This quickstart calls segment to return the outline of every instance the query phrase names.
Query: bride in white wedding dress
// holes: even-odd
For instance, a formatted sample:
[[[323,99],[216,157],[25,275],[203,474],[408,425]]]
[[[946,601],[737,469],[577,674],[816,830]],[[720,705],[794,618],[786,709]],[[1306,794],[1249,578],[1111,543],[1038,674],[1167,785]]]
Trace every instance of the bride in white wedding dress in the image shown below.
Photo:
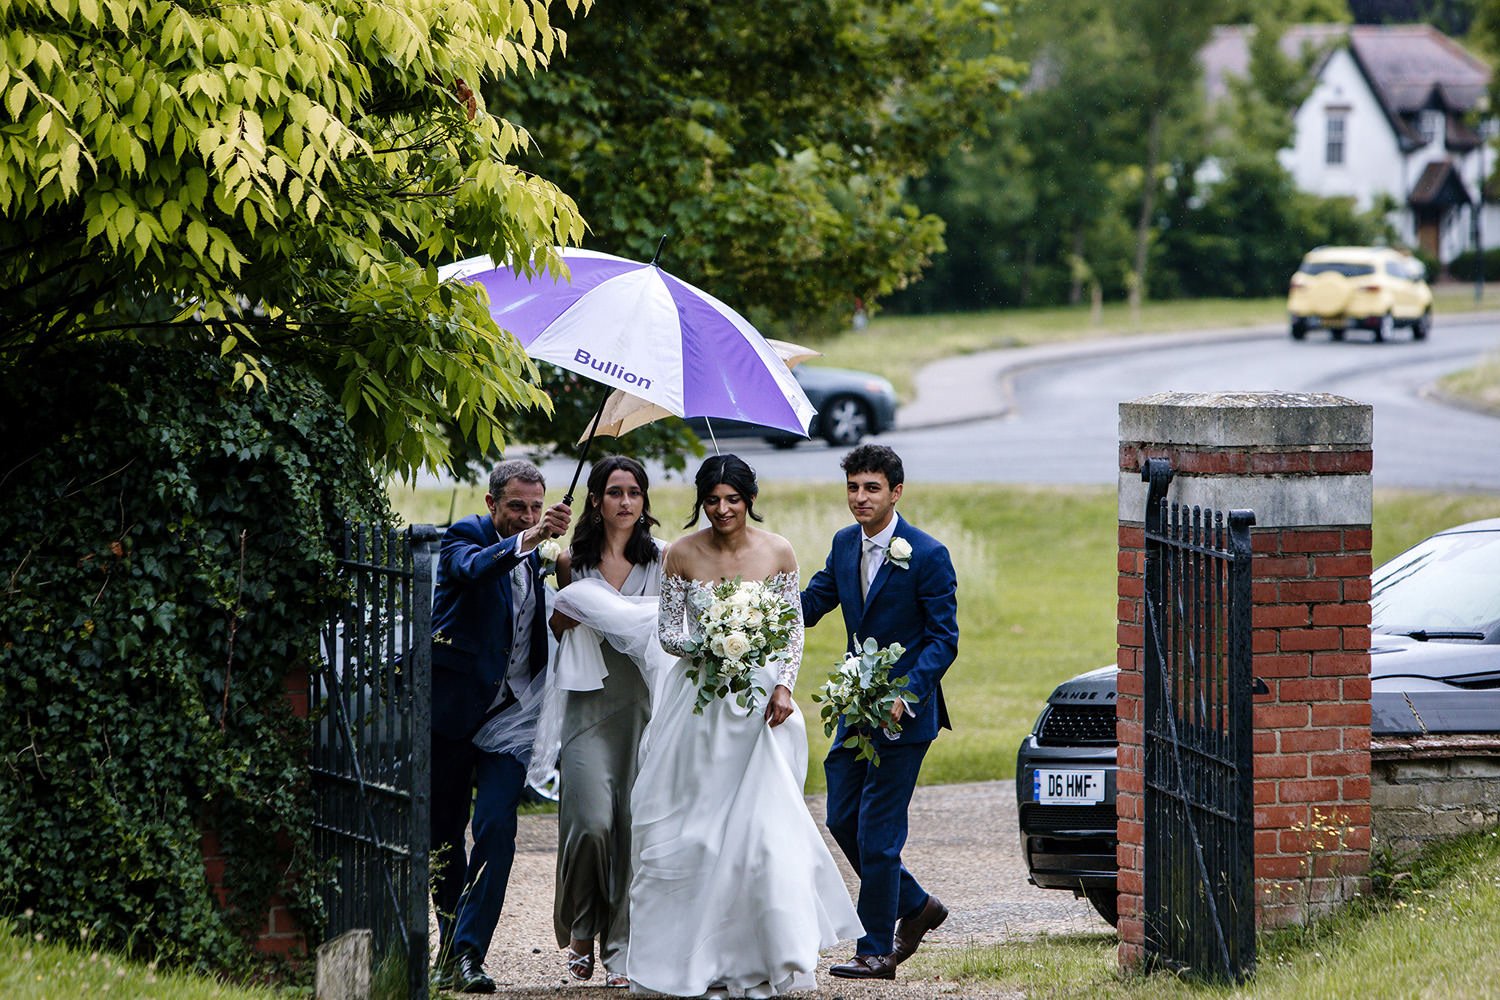
[[[754,473],[733,455],[709,458],[697,474],[698,504],[711,526],[675,541],[666,556],[658,622],[660,649],[678,658],[714,585],[726,579],[765,580],[799,611],[790,648],[760,672],[765,704],[744,709],[732,698],[714,700],[695,714],[696,688],[687,675],[688,662],[651,651],[652,715],[642,740],[638,773],[632,795],[632,874],[626,973],[635,992],[687,996],[767,997],[814,987],[819,952],[863,932],[840,873],[806,807],[802,793],[808,756],[805,726],[791,696],[803,647],[796,559],[787,540],[749,525],[756,493]]]

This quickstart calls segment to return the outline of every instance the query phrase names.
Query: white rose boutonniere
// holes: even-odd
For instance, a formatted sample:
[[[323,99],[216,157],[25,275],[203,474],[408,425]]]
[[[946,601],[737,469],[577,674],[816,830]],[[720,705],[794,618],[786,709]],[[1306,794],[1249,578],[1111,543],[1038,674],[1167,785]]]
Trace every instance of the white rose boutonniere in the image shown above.
[[[891,564],[903,570],[908,569],[913,549],[907,540],[897,537],[892,539],[886,554],[886,561]]]
[[[557,561],[561,553],[561,546],[556,540],[550,538],[541,542],[536,549],[541,565],[542,575],[552,574],[556,568]]]

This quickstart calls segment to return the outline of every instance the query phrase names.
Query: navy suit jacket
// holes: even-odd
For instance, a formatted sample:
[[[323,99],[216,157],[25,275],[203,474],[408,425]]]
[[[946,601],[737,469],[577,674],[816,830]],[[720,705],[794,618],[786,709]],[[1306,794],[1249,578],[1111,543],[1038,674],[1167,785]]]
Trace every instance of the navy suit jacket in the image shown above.
[[[547,623],[540,561],[535,551],[521,558],[516,551],[520,535],[501,540],[489,516],[472,515],[450,525],[442,539],[433,608],[432,673],[432,732],[451,739],[468,739],[478,730],[506,679],[513,645],[513,610],[510,573],[524,557],[530,567],[532,592],[537,595],[535,620],[532,626],[530,664],[533,677],[547,662]]]
[[[900,642],[906,652],[891,670],[892,676],[909,676],[908,692],[917,699],[916,718],[904,718],[899,742],[925,742],[936,738],[939,728],[951,728],[939,681],[957,656],[956,576],[949,553],[940,542],[900,518],[893,537],[907,540],[913,551],[905,570],[888,561],[880,567],[865,600],[860,595],[861,527],[856,523],[836,533],[825,567],[815,574],[801,596],[805,625],[811,627],[836,607],[842,607],[848,652],[854,652],[855,639],[873,638],[882,646]],[[841,722],[837,740],[843,740],[846,730]]]

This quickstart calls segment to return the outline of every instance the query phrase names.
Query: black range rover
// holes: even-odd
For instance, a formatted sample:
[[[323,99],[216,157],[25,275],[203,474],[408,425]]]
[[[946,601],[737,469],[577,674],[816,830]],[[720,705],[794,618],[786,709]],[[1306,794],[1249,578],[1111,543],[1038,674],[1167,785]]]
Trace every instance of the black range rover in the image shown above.
[[[1116,873],[1116,668],[1111,666],[1084,673],[1061,684],[1052,693],[1037,722],[1019,748],[1016,774],[1021,844],[1031,883],[1043,888],[1069,889],[1087,898],[1104,919],[1114,924],[1117,918]]]
[[[1500,732],[1500,517],[1457,526],[1433,535],[1377,568],[1371,576],[1371,689],[1372,733],[1378,736]],[[1021,846],[1033,885],[1068,890],[1087,898],[1107,921],[1116,923],[1116,758],[1115,715],[1117,668],[1111,664],[1060,683],[1018,751],[1017,792]]]

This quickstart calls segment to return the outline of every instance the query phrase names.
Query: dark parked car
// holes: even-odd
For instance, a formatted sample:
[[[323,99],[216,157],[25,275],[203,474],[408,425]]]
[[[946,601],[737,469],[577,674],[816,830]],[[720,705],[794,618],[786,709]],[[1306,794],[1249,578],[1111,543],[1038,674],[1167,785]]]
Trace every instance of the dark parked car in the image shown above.
[[[1458,526],[1431,536],[1378,568],[1372,575],[1372,731],[1378,735],[1414,735],[1426,733],[1491,733],[1500,731],[1500,517]],[[1087,898],[1107,921],[1116,921],[1115,733],[1116,667],[1109,666],[1076,676],[1058,686],[1019,750],[1016,782],[1021,843],[1031,882],[1039,887],[1068,889]]]
[[[834,446],[847,447],[858,443],[865,437],[883,432],[893,425],[897,407],[897,398],[891,383],[883,377],[867,372],[803,364],[793,368],[793,374],[818,412],[809,427],[809,436],[821,437]],[[763,426],[737,421],[714,419],[712,423],[712,435],[718,438],[743,437],[763,437],[776,446],[792,447],[803,439]],[[709,428],[702,418],[687,420],[689,426],[706,441],[709,437]]]

